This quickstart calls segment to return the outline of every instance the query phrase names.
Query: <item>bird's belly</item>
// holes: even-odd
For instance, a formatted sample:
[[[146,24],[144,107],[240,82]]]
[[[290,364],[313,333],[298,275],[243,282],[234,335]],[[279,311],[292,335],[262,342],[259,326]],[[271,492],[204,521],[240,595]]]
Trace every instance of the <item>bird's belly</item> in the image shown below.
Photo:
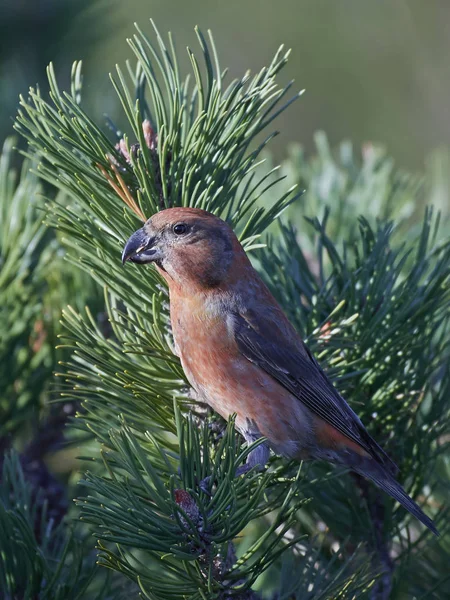
[[[298,458],[311,443],[313,420],[311,413],[303,404],[263,370],[249,361],[238,351],[234,341],[229,339],[227,331],[219,325],[209,323],[206,329],[200,326],[189,336],[185,330],[177,343],[183,368],[189,381],[198,394],[199,399],[206,402],[226,420],[236,412],[236,426],[243,433],[250,433],[267,437],[274,449],[284,455]]]

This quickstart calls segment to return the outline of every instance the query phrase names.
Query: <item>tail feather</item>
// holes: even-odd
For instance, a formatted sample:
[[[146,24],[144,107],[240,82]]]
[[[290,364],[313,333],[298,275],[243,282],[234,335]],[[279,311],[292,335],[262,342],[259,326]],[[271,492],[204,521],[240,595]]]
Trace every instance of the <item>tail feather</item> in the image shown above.
[[[391,458],[375,440],[370,436],[366,430],[362,426],[362,429],[360,433],[366,443],[369,447],[371,451],[373,456],[377,461],[380,464],[389,472],[389,474],[395,478],[399,471],[399,468]]]
[[[439,533],[434,523],[422,510],[413,499],[409,496],[398,482],[390,475],[382,471],[380,467],[378,473],[373,470],[357,470],[361,475],[372,480],[374,483],[396,500],[408,511],[432,531],[434,535],[439,536]]]

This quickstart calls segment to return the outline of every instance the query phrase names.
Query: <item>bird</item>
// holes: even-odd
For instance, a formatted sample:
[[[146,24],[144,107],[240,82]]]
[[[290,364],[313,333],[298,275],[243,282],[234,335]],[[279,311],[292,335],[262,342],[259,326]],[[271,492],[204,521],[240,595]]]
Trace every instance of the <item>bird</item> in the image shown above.
[[[435,534],[440,535],[433,522],[407,493],[396,479],[398,469],[393,461],[367,431],[359,418],[336,389],[254,268],[231,226],[217,216],[199,208],[173,207],[157,212],[127,240],[122,253],[122,263],[153,264],[168,284],[171,322],[175,352],[179,357],[186,376],[199,401],[207,403],[225,419],[235,416],[235,426],[248,443],[265,438],[247,457],[246,468],[264,468],[271,450],[290,459],[303,460],[323,460],[345,467],[370,480],[391,496]]]

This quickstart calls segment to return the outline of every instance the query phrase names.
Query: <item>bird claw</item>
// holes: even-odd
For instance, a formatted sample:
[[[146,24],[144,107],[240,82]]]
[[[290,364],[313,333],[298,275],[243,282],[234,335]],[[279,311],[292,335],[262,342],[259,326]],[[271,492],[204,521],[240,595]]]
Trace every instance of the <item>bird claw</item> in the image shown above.
[[[236,469],[236,472],[235,477],[238,477],[243,475],[249,472],[255,465],[253,465],[248,462],[247,462],[243,465],[242,465]]]
[[[198,483],[199,487],[201,491],[211,498],[212,497],[212,493],[209,488],[211,484],[212,478],[212,476],[207,476]]]
[[[267,462],[269,457],[269,447],[265,443],[258,446],[249,453],[245,464],[238,467],[235,473],[235,477],[239,477],[248,473],[252,469],[256,467],[258,471],[262,471]],[[210,491],[212,480],[212,476],[207,476],[199,482],[199,489],[212,498],[212,492]]]
[[[261,470],[262,466],[258,463],[252,465],[252,461],[248,461],[244,464],[237,468],[235,473],[235,477],[239,477],[247,473],[256,466]],[[210,497],[212,497],[212,493],[210,489],[213,478],[212,476],[208,476],[200,481],[198,485],[201,491],[202,491]]]

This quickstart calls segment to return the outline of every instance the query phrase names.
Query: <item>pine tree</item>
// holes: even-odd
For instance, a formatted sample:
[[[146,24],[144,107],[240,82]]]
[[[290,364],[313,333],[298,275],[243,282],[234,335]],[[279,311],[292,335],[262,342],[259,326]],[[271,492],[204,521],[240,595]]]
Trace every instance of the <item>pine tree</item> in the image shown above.
[[[5,600],[43,597],[64,600],[80,597],[93,580],[90,598],[104,598],[100,588],[108,589],[108,577],[104,573],[99,578],[91,542],[86,531],[75,534],[70,523],[75,516],[70,507],[67,487],[48,467],[45,457],[61,447],[64,426],[76,407],[71,403],[50,403],[54,393],[53,373],[61,354],[55,351],[61,303],[66,303],[77,294],[80,310],[86,301],[94,308],[102,305],[95,299],[98,294],[89,277],[77,268],[69,269],[63,258],[63,249],[54,230],[45,227],[42,222],[44,206],[43,189],[36,175],[30,172],[30,163],[24,162],[20,175],[14,168],[13,139],[7,139],[0,157],[0,207],[2,234],[0,240],[0,472],[0,597]]]
[[[81,105],[81,64],[74,64],[71,91],[62,93],[49,66],[50,99],[44,99],[36,89],[22,102],[16,129],[26,137],[40,177],[62,191],[47,202],[46,221],[66,249],[68,260],[103,286],[110,328],[101,327],[90,310],[64,308],[62,344],[66,353],[58,378],[63,401],[79,407],[69,430],[92,434],[83,459],[90,462],[76,501],[81,520],[74,525],[80,550],[69,548],[50,557],[64,567],[86,564],[80,557],[89,545],[82,533],[91,531],[97,539],[98,563],[114,572],[114,585],[75,590],[78,581],[68,580],[64,596],[44,592],[48,574],[42,565],[4,561],[2,588],[7,597],[122,597],[123,592],[153,599],[186,598],[437,598],[448,589],[448,520],[444,502],[448,491],[449,390],[448,329],[450,294],[450,248],[437,214],[428,207],[417,232],[409,207],[428,193],[427,183],[396,173],[389,158],[367,147],[360,166],[347,145],[341,148],[340,163],[333,158],[323,137],[318,138],[318,158],[308,161],[296,150],[282,166],[284,178],[262,161],[273,120],[300,95],[287,100],[291,85],[281,89],[275,80],[289,57],[281,48],[267,68],[227,84],[212,39],[197,31],[201,60],[188,48],[193,76],[182,78],[171,36],[167,45],[154,27],[152,42],[140,29],[129,42],[137,60],[136,68],[119,69],[112,79],[130,128],[125,135],[113,128],[113,141],[88,117]],[[127,237],[147,217],[166,206],[203,207],[228,220],[286,312],[345,397],[399,466],[401,483],[435,520],[442,537],[436,540],[388,497],[353,475],[321,463],[295,464],[273,455],[267,470],[234,477],[249,451],[232,426],[195,403],[172,345],[166,288],[155,271],[121,267],[120,252]],[[29,550],[39,548],[40,540],[21,528],[29,501],[26,482],[13,483],[20,466],[13,454],[4,464],[2,528]],[[216,483],[211,495],[198,484],[208,476]],[[29,574],[29,588],[17,588],[21,571]],[[64,521],[59,540],[74,540]],[[91,583],[105,571],[91,566]],[[15,507],[7,505],[10,497],[23,498]],[[2,558],[11,554],[5,543],[0,549]],[[301,200],[297,191],[308,188]]]

